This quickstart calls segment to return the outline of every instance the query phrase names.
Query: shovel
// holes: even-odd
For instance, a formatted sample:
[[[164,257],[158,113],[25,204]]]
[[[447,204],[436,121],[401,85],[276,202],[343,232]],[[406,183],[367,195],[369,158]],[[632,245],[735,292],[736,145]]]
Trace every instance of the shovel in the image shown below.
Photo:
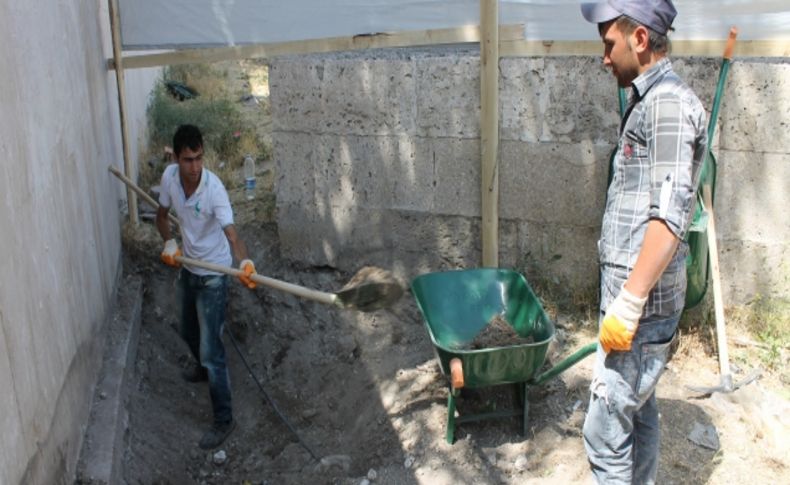
[[[713,287],[714,305],[717,339],[717,346],[719,359],[721,380],[720,385],[711,387],[685,386],[690,390],[705,395],[709,395],[715,392],[729,393],[757,379],[760,374],[759,369],[754,371],[741,381],[734,384],[729,364],[725,320],[717,246],[711,189],[711,185],[703,185],[703,200],[708,213],[707,235]]]
[[[724,308],[722,294],[713,203],[713,195],[715,183],[716,163],[714,156],[709,146],[707,158],[700,177],[702,181],[701,191],[702,195],[702,203],[707,212],[707,238],[713,291],[718,353],[719,359],[721,380],[720,385],[711,387],[686,386],[689,390],[707,395],[717,392],[729,393],[757,379],[760,374],[759,370],[753,372],[742,381],[734,383],[730,369],[726,336]],[[733,26],[730,30],[722,62],[718,82],[708,127],[708,144],[712,143],[718,116],[719,107],[737,36],[737,29]]]
[[[262,285],[321,303],[364,312],[370,312],[393,305],[403,295],[403,287],[393,275],[388,271],[372,267],[366,267],[358,271],[350,281],[338,293],[330,293],[304,287],[257,274],[249,276],[251,280]],[[237,269],[181,256],[175,258],[182,264],[193,266],[233,276],[238,276],[245,273]],[[153,207],[158,208],[160,204],[115,168],[111,166],[109,170]],[[178,219],[169,213],[170,221],[179,226]]]

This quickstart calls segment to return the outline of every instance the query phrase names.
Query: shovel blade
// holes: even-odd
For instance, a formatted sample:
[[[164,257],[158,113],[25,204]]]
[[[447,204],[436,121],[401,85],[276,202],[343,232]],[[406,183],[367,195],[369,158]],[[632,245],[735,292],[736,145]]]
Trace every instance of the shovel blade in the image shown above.
[[[354,275],[350,281],[336,294],[338,303],[343,307],[365,312],[373,311],[391,306],[400,299],[404,292],[403,286],[391,272],[376,267],[364,267]]]

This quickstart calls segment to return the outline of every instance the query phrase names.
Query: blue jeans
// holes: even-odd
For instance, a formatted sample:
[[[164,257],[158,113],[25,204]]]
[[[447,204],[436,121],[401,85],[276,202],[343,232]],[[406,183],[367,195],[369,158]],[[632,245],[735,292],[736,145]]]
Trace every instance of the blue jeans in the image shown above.
[[[677,337],[676,328],[680,317],[679,313],[668,318],[642,320],[634,337],[631,351],[624,352],[611,351],[608,355],[598,346],[592,383],[590,403],[583,429],[584,443],[593,474],[599,484],[654,484],[657,472],[659,448],[659,420],[655,389],[666,364],[671,357],[670,352]]]
[[[230,380],[226,363],[224,346],[221,338],[224,327],[228,284],[226,275],[214,275],[200,276],[182,268],[179,274],[176,287],[178,309],[180,318],[180,333],[195,358],[208,372],[209,389],[215,424],[231,422],[232,418]]]

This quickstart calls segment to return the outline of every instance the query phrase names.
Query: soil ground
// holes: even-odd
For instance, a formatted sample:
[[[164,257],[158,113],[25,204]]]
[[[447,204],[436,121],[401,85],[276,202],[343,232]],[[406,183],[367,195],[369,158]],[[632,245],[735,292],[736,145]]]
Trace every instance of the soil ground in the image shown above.
[[[179,377],[192,358],[177,332],[173,287],[176,272],[157,261],[161,243],[149,224],[125,236],[125,272],[141,275],[145,285],[140,340],[130,394],[128,444],[122,476],[131,484],[363,484],[444,484],[587,483],[591,479],[580,432],[587,404],[593,357],[587,358],[544,385],[528,389],[530,411],[526,436],[518,417],[461,424],[454,445],[446,442],[448,379],[440,371],[430,339],[413,298],[408,293],[390,309],[365,314],[324,306],[263,287],[250,291],[235,282],[231,284],[225,342],[233,390],[234,413],[238,426],[221,448],[227,459],[218,465],[214,453],[200,450],[196,444],[211,421],[207,384],[188,384]],[[717,484],[790,483],[790,393],[780,374],[764,372],[762,378],[732,393],[700,397],[686,389],[686,385],[713,386],[720,380],[709,327],[687,331],[658,388],[662,438],[658,484],[707,483]],[[239,230],[261,274],[325,291],[339,290],[359,268],[308,267],[280,259],[276,228],[263,197],[247,202],[238,189],[230,191]],[[593,323],[586,317],[558,312],[557,338],[550,347],[547,367],[595,338]],[[511,385],[465,391],[459,401],[459,413],[497,409],[511,404]],[[750,347],[730,348],[738,380],[760,364]],[[711,450],[689,440],[693,429],[700,425],[714,428],[721,446]],[[280,418],[246,368],[244,358],[266,392],[298,434],[299,438]],[[733,327],[730,337],[746,339]]]
[[[575,483],[588,481],[588,470],[581,435],[593,357],[589,357],[546,384],[529,390],[530,413],[526,437],[518,417],[461,424],[452,445],[445,442],[448,386],[413,298],[408,294],[390,309],[365,314],[320,305],[269,289],[248,290],[235,282],[231,285],[226,342],[238,427],[222,447],[228,459],[221,465],[214,464],[214,453],[202,451],[195,445],[211,420],[207,385],[182,382],[180,372],[191,360],[177,333],[173,287],[176,272],[158,263],[158,241],[152,238],[127,246],[125,268],[142,276],[145,286],[140,340],[130,401],[129,447],[123,473],[129,483],[153,484],[296,483],[361,484],[369,474],[380,484],[525,483]],[[684,385],[714,385],[720,382],[715,357],[706,351],[703,334],[686,335],[658,388],[662,437],[660,483],[789,483],[788,457],[790,453],[787,390],[771,373],[733,393],[699,398]],[[274,224],[240,227],[260,270],[276,278],[328,291],[341,288],[351,275],[341,270],[297,266],[280,261]],[[560,315],[556,342],[550,348],[549,361],[553,363],[594,338],[592,322]],[[511,404],[511,385],[471,390],[459,399],[459,412],[485,411]],[[713,451],[690,441],[689,436],[696,424],[715,427],[721,447]],[[235,340],[257,379],[303,440],[309,452],[282,421],[252,379],[231,339]],[[330,457],[328,466],[314,459],[311,452],[318,458]],[[751,369],[743,368],[736,377],[740,378]]]

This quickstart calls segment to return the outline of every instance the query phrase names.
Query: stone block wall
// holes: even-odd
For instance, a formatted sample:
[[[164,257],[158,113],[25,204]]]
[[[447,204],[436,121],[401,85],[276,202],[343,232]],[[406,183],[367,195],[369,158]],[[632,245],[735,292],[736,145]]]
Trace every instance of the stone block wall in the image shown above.
[[[369,263],[393,267],[408,279],[425,271],[478,266],[481,260],[479,103],[479,56],[476,48],[448,48],[386,50],[290,57],[273,60],[270,71],[278,219],[283,256],[312,264],[353,268]],[[530,280],[545,280],[569,293],[594,292],[597,281],[596,246],[604,200],[609,157],[617,136],[618,124],[616,83],[597,57],[502,58],[500,59],[500,265],[526,272]],[[714,147],[720,165],[717,198],[719,241],[727,301],[744,303],[758,294],[788,296],[788,224],[782,222],[782,207],[788,206],[790,134],[786,131],[790,101],[786,60],[738,59],[731,67]],[[719,68],[719,59],[680,58],[673,61],[676,70],[694,88],[708,109],[712,104]]]

